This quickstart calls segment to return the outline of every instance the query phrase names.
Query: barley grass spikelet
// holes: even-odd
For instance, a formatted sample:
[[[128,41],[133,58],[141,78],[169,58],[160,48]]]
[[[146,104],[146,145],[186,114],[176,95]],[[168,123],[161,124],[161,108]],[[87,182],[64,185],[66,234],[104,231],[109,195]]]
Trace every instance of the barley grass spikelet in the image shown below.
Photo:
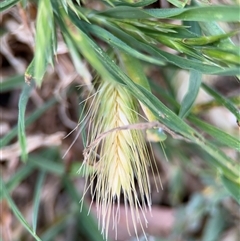
[[[151,165],[149,155],[143,134],[141,130],[131,129],[110,131],[104,138],[98,140],[99,135],[115,128],[138,123],[137,102],[125,87],[111,80],[103,80],[99,83],[97,83],[98,87],[95,95],[94,95],[92,108],[89,114],[88,126],[87,143],[91,148],[86,149],[84,153],[85,159],[82,167],[86,173],[89,173],[88,168],[93,167],[94,171],[89,175],[85,190],[90,189],[93,198],[95,197],[98,213],[99,227],[100,225],[103,234],[107,236],[109,228],[113,228],[117,231],[117,225],[119,218],[120,195],[122,194],[125,206],[129,206],[130,214],[132,221],[136,236],[137,234],[137,222],[143,228],[140,216],[143,216],[146,221],[144,213],[150,209],[151,202],[148,169]],[[113,226],[110,227],[110,219]]]

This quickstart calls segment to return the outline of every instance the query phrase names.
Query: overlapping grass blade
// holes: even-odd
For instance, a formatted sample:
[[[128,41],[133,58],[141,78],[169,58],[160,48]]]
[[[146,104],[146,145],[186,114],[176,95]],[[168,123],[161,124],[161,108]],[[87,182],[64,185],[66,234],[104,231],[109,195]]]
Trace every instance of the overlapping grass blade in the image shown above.
[[[171,64],[175,65],[181,68],[191,70],[191,69],[200,71],[201,72],[207,74],[233,75],[239,74],[239,68],[234,67],[232,68],[222,68],[212,65],[202,63],[202,61],[194,60],[190,60],[183,57],[168,53],[155,47],[141,42],[131,36],[120,29],[111,24],[105,21],[104,24],[115,36],[115,38],[111,38],[113,37],[105,31],[102,37],[100,31],[91,31],[91,29],[96,30],[96,27],[94,27],[75,21],[73,16],[73,22],[80,28],[84,28],[88,29],[89,28],[91,32],[108,43],[121,49],[126,51],[125,45],[119,46],[120,42],[117,38],[129,45],[130,49],[128,47],[128,54],[131,49],[137,49],[141,51],[146,52],[151,56],[151,62],[167,62]],[[131,55],[133,55],[134,51],[132,51]],[[138,56],[139,59],[143,59],[141,58]],[[107,34],[106,37],[104,34]],[[149,60],[149,55],[148,58]],[[145,60],[146,62],[146,57]]]
[[[100,39],[104,41],[110,45],[114,48],[116,47],[135,57],[139,59],[156,65],[160,65],[160,66],[164,65],[164,62],[159,59],[149,56],[145,55],[131,47],[121,40],[106,30],[95,25],[91,24],[92,25],[88,25],[87,29],[94,35]]]
[[[83,79],[86,84],[89,85],[91,80],[91,77],[87,69],[84,65],[84,63],[82,60],[75,42],[67,35],[65,34],[64,36],[66,44],[67,44],[69,51],[69,53],[73,62],[75,68],[77,72]]]
[[[201,51],[205,57],[206,55],[207,57],[215,62],[220,61],[218,62],[222,62],[222,64],[227,64],[231,65],[232,64],[240,66],[240,55],[235,52],[223,49],[217,48],[219,49],[207,48],[206,47],[201,50]]]
[[[190,77],[189,81],[188,90],[183,99],[181,103],[181,106],[179,112],[179,117],[184,118],[190,111],[197,97],[201,84],[202,77],[201,73],[195,70],[191,70],[190,73]]]
[[[18,125],[18,138],[19,144],[21,148],[21,157],[22,161],[27,161],[28,154],[27,151],[26,141],[25,126],[25,113],[28,100],[28,99],[30,96],[31,91],[34,85],[34,84],[29,85],[25,84],[19,100],[19,104]]]
[[[89,21],[85,15],[80,11],[78,11],[76,6],[75,5],[72,0],[65,0],[67,4],[70,8],[78,17],[78,18],[82,19],[87,22],[89,22]],[[80,6],[80,1],[78,1],[78,2]],[[67,11],[68,13],[68,10]]]

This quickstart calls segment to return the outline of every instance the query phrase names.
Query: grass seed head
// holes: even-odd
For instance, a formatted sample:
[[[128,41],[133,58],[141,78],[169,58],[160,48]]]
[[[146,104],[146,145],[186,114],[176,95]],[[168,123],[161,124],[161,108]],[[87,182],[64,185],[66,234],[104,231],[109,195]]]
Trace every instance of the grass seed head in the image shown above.
[[[103,234],[107,236],[110,220],[113,219],[113,227],[117,231],[117,224],[119,216],[120,195],[123,194],[123,198],[125,205],[129,204],[132,222],[137,236],[137,221],[142,228],[141,217],[151,204],[149,179],[148,174],[148,167],[150,164],[149,156],[143,135],[140,130],[118,130],[117,127],[130,125],[138,122],[138,118],[136,101],[125,87],[112,81],[103,80],[99,84],[97,92],[93,100],[93,107],[89,116],[89,125],[87,139],[87,145],[92,147],[85,152],[85,158],[84,162],[86,173],[88,165],[94,167],[95,172],[90,174],[89,178],[90,184],[88,186],[95,197],[98,210],[99,225],[101,226]],[[98,141],[99,134],[116,128],[108,133],[105,137]]]

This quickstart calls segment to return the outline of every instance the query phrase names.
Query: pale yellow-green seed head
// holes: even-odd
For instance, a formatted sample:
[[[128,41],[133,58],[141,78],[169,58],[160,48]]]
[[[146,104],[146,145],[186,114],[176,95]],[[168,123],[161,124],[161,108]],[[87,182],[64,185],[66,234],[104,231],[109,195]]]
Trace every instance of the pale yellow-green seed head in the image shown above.
[[[94,167],[95,172],[89,175],[90,187],[93,196],[95,196],[98,209],[98,216],[102,231],[107,236],[110,220],[114,220],[113,226],[116,230],[120,201],[120,195],[122,194],[124,199],[125,205],[129,204],[131,212],[132,220],[136,232],[136,228],[137,222],[141,222],[139,212],[144,213],[145,208],[150,208],[151,203],[150,194],[150,189],[148,173],[148,168],[150,164],[149,156],[143,135],[143,133],[139,130],[128,129],[124,130],[116,129],[119,127],[138,123],[137,105],[135,100],[125,87],[115,82],[106,80],[102,80],[99,84],[96,94],[93,100],[93,105],[89,118],[89,127],[87,139],[87,147],[84,153],[85,156],[84,165],[89,165]],[[104,139],[98,137],[105,133]],[[96,177],[96,183],[92,183]],[[116,203],[117,207],[113,208]]]

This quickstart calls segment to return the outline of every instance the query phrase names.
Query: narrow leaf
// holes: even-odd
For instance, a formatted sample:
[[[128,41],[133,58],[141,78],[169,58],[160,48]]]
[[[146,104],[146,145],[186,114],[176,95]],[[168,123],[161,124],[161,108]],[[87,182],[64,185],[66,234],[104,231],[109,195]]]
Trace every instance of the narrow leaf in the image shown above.
[[[0,12],[1,12],[13,6],[19,2],[21,0],[5,0],[1,2],[0,5]]]
[[[6,184],[6,189],[7,187],[8,192],[12,192],[22,181],[23,180],[31,174],[33,170],[33,166],[31,165],[24,165],[22,168],[18,169]],[[3,193],[1,188],[0,191],[0,201],[3,197]]]
[[[21,157],[24,162],[27,161],[28,154],[27,153],[27,147],[25,129],[25,115],[26,107],[31,91],[33,87],[33,82],[30,86],[26,84],[25,85],[21,94],[19,101],[18,108],[19,106],[18,123],[18,138],[19,144],[21,148]]]
[[[177,8],[161,9],[146,9],[144,10],[131,7],[117,7],[98,13],[95,12],[95,14],[99,14],[110,17],[121,19],[146,19],[153,18],[164,19],[169,18],[178,19],[186,21],[201,21],[205,22],[212,21],[232,21],[239,22],[239,6],[222,6],[220,5],[218,6],[191,7],[182,9]]]
[[[1,81],[1,84],[0,93],[2,93],[6,91],[8,91],[19,88],[20,87],[24,84],[24,79],[23,75],[15,75],[17,76],[10,77],[6,79]]]
[[[175,6],[179,8],[181,8],[185,7],[186,3],[187,5],[188,0],[166,0]]]
[[[16,217],[19,221],[32,236],[35,240],[40,241],[42,241],[31,228],[30,226],[24,217],[19,210],[9,194],[7,190],[4,182],[0,176],[0,181],[2,190],[9,205],[10,208],[11,206],[11,209]]]
[[[221,179],[224,185],[227,190],[238,203],[240,204],[240,185],[230,180],[224,176],[221,176]]]
[[[38,12],[36,24],[36,44],[34,62],[34,76],[36,80],[37,85],[39,86],[41,85],[43,76],[46,70],[46,62],[52,62],[52,58],[54,50],[53,47],[53,37],[54,31],[53,13],[51,3],[51,1],[47,0],[40,0],[38,10]]]
[[[191,70],[190,73],[190,77],[189,81],[188,90],[182,101],[179,113],[179,117],[184,118],[190,111],[196,99],[201,85],[202,75],[201,73],[195,70]]]
[[[48,101],[42,106],[35,111],[28,117],[27,118],[25,122],[25,126],[27,126],[34,122],[36,120],[47,110],[58,101],[54,98],[53,98]],[[0,139],[0,147],[6,146],[18,133],[18,126],[15,126],[7,135]]]
[[[37,224],[37,222],[39,210],[40,201],[41,197],[40,198],[41,191],[45,176],[45,172],[41,171],[39,175],[37,181],[36,186],[34,191],[33,208],[32,219],[32,223],[33,231],[36,232]]]
[[[239,140],[235,137],[232,136],[218,128],[215,127],[207,123],[192,115],[189,115],[188,119],[199,128],[208,134],[213,137],[220,142],[230,147],[231,148],[233,148],[240,152],[240,144]]]
[[[202,83],[202,86],[206,92],[207,92],[212,96],[216,99],[215,100],[219,102],[227,108],[228,110],[234,114],[238,122],[239,120],[240,122],[240,110],[228,99],[223,96],[215,90],[204,83]]]

